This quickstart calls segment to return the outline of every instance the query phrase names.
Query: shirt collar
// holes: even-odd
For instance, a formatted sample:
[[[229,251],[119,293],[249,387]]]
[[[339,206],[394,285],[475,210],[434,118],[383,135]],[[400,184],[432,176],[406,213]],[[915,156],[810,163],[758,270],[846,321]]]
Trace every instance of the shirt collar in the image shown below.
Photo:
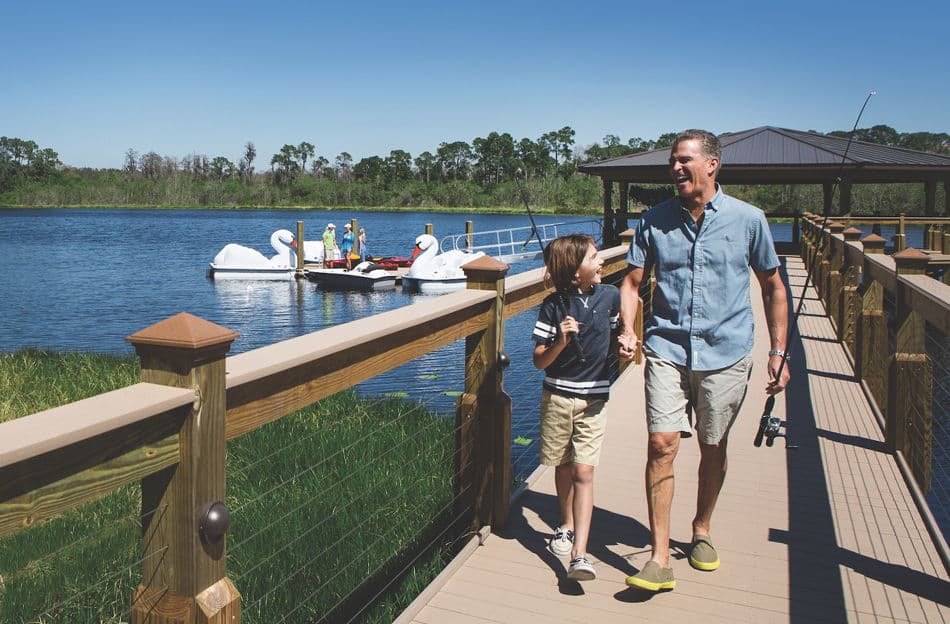
[[[715,183],[716,192],[711,200],[705,205],[704,209],[711,209],[717,211],[720,209],[724,196],[721,190],[719,183]],[[685,213],[689,214],[691,211],[681,204],[680,203],[681,210]]]

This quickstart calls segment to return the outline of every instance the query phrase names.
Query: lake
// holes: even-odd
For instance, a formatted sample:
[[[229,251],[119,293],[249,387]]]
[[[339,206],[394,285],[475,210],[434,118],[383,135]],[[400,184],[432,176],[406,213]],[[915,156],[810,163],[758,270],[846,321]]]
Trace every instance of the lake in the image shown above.
[[[324,292],[307,280],[280,282],[216,282],[207,277],[208,263],[226,243],[237,242],[270,256],[269,237],[277,229],[296,231],[296,220],[304,221],[307,240],[318,240],[329,221],[341,232],[343,224],[356,217],[367,232],[369,249],[376,255],[408,256],[416,238],[430,222],[438,238],[464,232],[466,219],[473,221],[475,231],[529,226],[526,215],[459,215],[418,212],[283,211],[82,209],[0,210],[0,350],[7,351],[29,346],[60,350],[78,350],[126,354],[134,352],[124,337],[184,310],[240,333],[230,352],[239,353],[359,318],[426,300],[427,296],[396,291],[369,293]],[[362,394],[405,392],[441,412],[452,413],[455,393],[463,388],[464,343],[456,343],[358,386]],[[504,342],[512,363],[506,374],[506,389],[513,398],[513,435],[536,441],[541,375],[531,364],[533,315],[530,311],[508,320]],[[537,464],[537,443],[513,448],[518,473],[524,475]],[[535,217],[538,223],[589,221],[589,217],[544,216]],[[772,224],[776,240],[791,241],[791,223]],[[514,264],[510,274],[534,268],[532,264]]]

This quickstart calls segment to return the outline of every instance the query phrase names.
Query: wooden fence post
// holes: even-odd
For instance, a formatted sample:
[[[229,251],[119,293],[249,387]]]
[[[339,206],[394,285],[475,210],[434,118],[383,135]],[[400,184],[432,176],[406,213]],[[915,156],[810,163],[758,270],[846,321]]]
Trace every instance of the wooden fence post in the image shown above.
[[[225,357],[237,333],[186,313],[181,313],[142,330],[127,338],[135,347],[141,363],[142,382],[194,389],[196,397],[191,413],[185,418],[180,431],[180,463],[142,480],[143,539],[143,582],[133,594],[132,624],[240,624],[240,594],[226,575],[225,532],[231,518],[223,504],[225,499],[226,409]],[[213,507],[221,524],[209,525],[206,513]]]
[[[905,213],[900,213],[897,231],[893,238],[895,251],[898,252],[903,251],[906,247],[905,217]]]
[[[889,372],[886,440],[889,451],[902,450],[921,489],[925,494],[930,489],[931,471],[932,422],[932,364],[925,351],[925,321],[911,306],[911,288],[899,278],[903,274],[924,274],[928,261],[928,255],[916,249],[910,248],[894,255],[897,277],[895,352],[890,361]]]
[[[474,246],[473,237],[474,229],[473,225],[473,221],[469,220],[465,221],[466,244],[465,248],[470,250]]]
[[[474,506],[473,529],[490,524],[494,532],[503,529],[507,520],[511,487],[511,399],[503,389],[503,370],[507,363],[507,356],[503,355],[505,278],[510,266],[484,255],[462,266],[469,290],[494,290],[496,294],[490,313],[491,319],[485,329],[466,337],[465,389],[458,402],[457,416],[458,444],[457,474],[460,478],[458,494]],[[471,488],[469,495],[464,495],[462,488]]]
[[[843,231],[844,241],[842,245],[843,266],[841,271],[842,281],[842,286],[838,309],[838,337],[847,347],[853,356],[857,352],[855,343],[857,318],[861,311],[858,293],[858,274],[862,264],[861,260],[855,261],[855,251],[850,243],[858,241],[862,232],[853,226]]]
[[[883,300],[884,290],[883,285],[870,278],[868,270],[864,270],[861,285],[859,289],[861,312],[857,328],[856,344],[857,352],[855,356],[856,376],[865,381],[880,410],[887,413],[887,385],[886,362],[888,345],[887,320],[883,310]],[[862,239],[864,255],[884,254],[885,239],[878,234],[870,234]]]
[[[304,276],[304,249],[305,245],[304,230],[304,223],[301,219],[296,222],[296,259],[295,276],[299,278]]]
[[[838,237],[846,227],[841,222],[833,222],[828,225],[829,231],[827,235],[827,263],[825,277],[825,287],[824,300],[827,313],[832,322],[837,323],[838,317],[838,308],[841,286],[841,275],[840,270],[843,264],[842,258],[844,249],[844,241]]]

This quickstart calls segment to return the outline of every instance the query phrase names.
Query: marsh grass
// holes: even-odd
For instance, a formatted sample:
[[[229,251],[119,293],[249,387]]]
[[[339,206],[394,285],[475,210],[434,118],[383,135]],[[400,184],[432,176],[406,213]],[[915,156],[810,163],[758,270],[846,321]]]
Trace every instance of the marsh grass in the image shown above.
[[[235,519],[228,535],[228,574],[241,592],[243,623],[338,621],[390,622],[439,571],[454,552],[460,531],[453,518],[454,420],[439,417],[422,406],[397,397],[368,398],[344,391],[228,443],[228,505]],[[75,623],[127,622],[130,596],[140,580],[140,487],[130,486],[58,518],[20,532],[0,542],[0,623],[63,622]],[[139,378],[136,358],[26,350],[0,355],[0,391],[3,419],[7,420],[133,383]]]

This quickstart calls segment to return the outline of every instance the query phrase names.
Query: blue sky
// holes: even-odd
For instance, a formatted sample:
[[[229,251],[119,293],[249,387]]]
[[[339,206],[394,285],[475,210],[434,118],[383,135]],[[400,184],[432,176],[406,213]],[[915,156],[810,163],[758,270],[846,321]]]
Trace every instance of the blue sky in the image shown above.
[[[877,90],[862,119],[861,127],[884,123],[902,131],[950,132],[950,3],[911,0],[898,3],[811,1],[789,3],[747,2],[518,2],[211,2],[24,2],[0,1],[3,47],[0,57],[0,135],[31,139],[58,152],[63,163],[76,166],[119,167],[128,148],[179,157],[194,153],[238,159],[247,140],[256,143],[260,170],[283,144],[309,141],[331,161],[344,149],[356,159],[404,148],[414,156],[445,141],[470,140],[496,131],[533,139],[569,124],[580,147],[602,139],[605,134],[651,139],[670,131],[699,126],[720,133],[767,125],[823,131],[850,128],[869,89]]]

